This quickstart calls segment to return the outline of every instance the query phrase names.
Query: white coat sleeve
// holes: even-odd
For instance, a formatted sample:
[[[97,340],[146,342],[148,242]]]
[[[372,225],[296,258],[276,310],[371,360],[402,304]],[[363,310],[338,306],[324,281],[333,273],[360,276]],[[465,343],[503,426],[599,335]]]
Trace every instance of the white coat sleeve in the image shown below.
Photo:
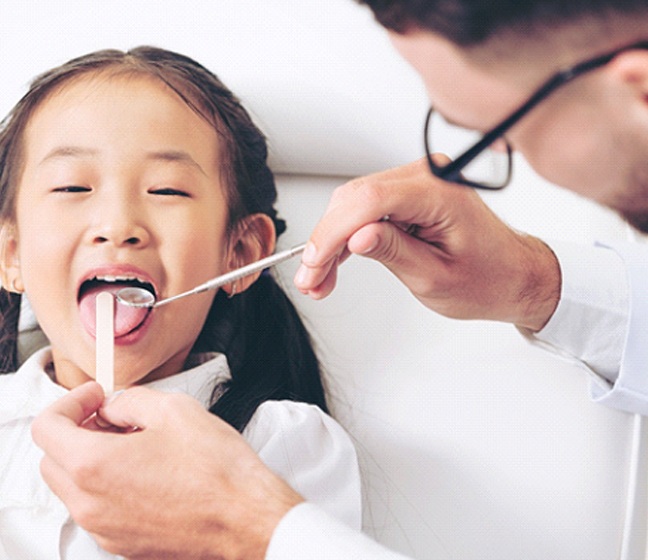
[[[313,504],[304,503],[295,507],[286,514],[274,532],[266,556],[266,560],[355,560],[360,559],[383,560],[407,560],[406,557],[385,548],[357,530],[352,529]]]
[[[351,529],[360,530],[362,521],[362,500],[359,468],[355,449],[350,438],[338,423],[316,406],[289,401],[268,401],[261,404],[242,434],[268,467],[283,479],[303,497]]]
[[[530,341],[543,347],[584,368],[591,376],[591,397],[595,402],[628,412],[648,415],[648,300],[645,296],[648,289],[648,245],[631,243],[586,247],[561,243],[551,245],[560,263],[562,275],[561,300],[553,316],[543,330],[535,334],[520,330]]]

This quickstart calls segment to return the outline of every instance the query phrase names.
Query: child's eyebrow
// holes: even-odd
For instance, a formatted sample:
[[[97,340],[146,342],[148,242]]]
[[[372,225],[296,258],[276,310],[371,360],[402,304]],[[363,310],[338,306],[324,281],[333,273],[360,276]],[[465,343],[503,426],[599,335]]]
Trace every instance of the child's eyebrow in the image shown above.
[[[66,158],[77,158],[97,155],[98,151],[90,148],[79,147],[75,146],[61,146],[53,149],[40,161],[39,166],[51,159]]]
[[[206,175],[204,170],[188,152],[181,150],[161,150],[155,151],[147,152],[145,158],[152,161],[160,161],[183,164],[197,169],[201,174]],[[65,158],[79,158],[95,156],[100,152],[96,149],[74,146],[61,146],[53,149],[40,161],[39,166],[52,159]]]
[[[163,150],[159,151],[148,152],[145,159],[156,161],[161,161],[184,164],[197,169],[202,174],[206,176],[207,175],[203,169],[188,152],[180,150]]]

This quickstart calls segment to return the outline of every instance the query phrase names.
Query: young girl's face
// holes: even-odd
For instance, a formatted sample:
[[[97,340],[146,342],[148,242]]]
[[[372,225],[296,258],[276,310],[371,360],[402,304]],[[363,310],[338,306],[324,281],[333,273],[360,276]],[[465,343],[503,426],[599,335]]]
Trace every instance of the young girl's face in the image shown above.
[[[33,309],[52,346],[57,383],[71,388],[95,376],[94,299],[97,290],[110,289],[113,278],[138,278],[154,286],[158,299],[177,294],[229,269],[230,259],[226,235],[227,203],[221,177],[217,133],[164,84],[151,77],[104,72],[73,79],[47,98],[32,116],[25,131],[23,167],[18,189],[15,231],[6,243],[5,267],[18,273]],[[115,378],[117,388],[179,372],[204,323],[215,292],[207,292],[142,314],[119,306],[115,330]]]

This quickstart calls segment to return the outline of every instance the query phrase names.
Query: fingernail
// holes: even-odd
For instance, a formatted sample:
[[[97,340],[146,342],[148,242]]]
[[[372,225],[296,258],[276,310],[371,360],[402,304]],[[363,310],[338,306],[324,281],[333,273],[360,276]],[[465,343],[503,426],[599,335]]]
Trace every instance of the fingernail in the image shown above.
[[[302,257],[302,261],[308,264],[315,264],[315,260],[317,256],[317,249],[313,242],[308,242],[304,250]]]
[[[294,281],[297,286],[301,286],[305,285],[307,279],[308,271],[307,267],[302,264],[298,269],[295,275]]]
[[[108,428],[112,426],[112,424],[103,418],[98,412],[95,417],[95,421],[98,426],[102,428]]]
[[[104,407],[108,405],[117,399],[120,395],[124,393],[126,391],[123,389],[114,392],[107,396],[104,400],[102,407]]]
[[[362,255],[367,255],[373,252],[377,247],[379,243],[378,240],[373,240],[372,243],[362,248],[361,249],[361,250],[357,252]]]

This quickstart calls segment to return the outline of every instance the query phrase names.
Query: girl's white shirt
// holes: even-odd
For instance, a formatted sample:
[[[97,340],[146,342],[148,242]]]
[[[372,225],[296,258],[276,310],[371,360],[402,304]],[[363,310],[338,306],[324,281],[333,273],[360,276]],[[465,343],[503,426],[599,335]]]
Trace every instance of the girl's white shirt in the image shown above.
[[[72,520],[65,506],[52,492],[40,476],[39,468],[42,452],[32,441],[30,430],[31,422],[46,407],[66,393],[66,389],[53,382],[46,370],[52,359],[50,350],[45,348],[32,355],[15,374],[0,375],[0,560],[28,559],[33,560],[87,560],[117,558],[101,549],[89,534]],[[356,532],[361,528],[361,484],[355,449],[348,435],[335,421],[316,406],[289,401],[266,401],[257,410],[242,434],[265,463],[310,502]],[[214,388],[231,378],[225,355],[214,354],[198,366],[170,377],[147,384],[149,388],[167,392],[180,392],[192,395],[207,409]]]

